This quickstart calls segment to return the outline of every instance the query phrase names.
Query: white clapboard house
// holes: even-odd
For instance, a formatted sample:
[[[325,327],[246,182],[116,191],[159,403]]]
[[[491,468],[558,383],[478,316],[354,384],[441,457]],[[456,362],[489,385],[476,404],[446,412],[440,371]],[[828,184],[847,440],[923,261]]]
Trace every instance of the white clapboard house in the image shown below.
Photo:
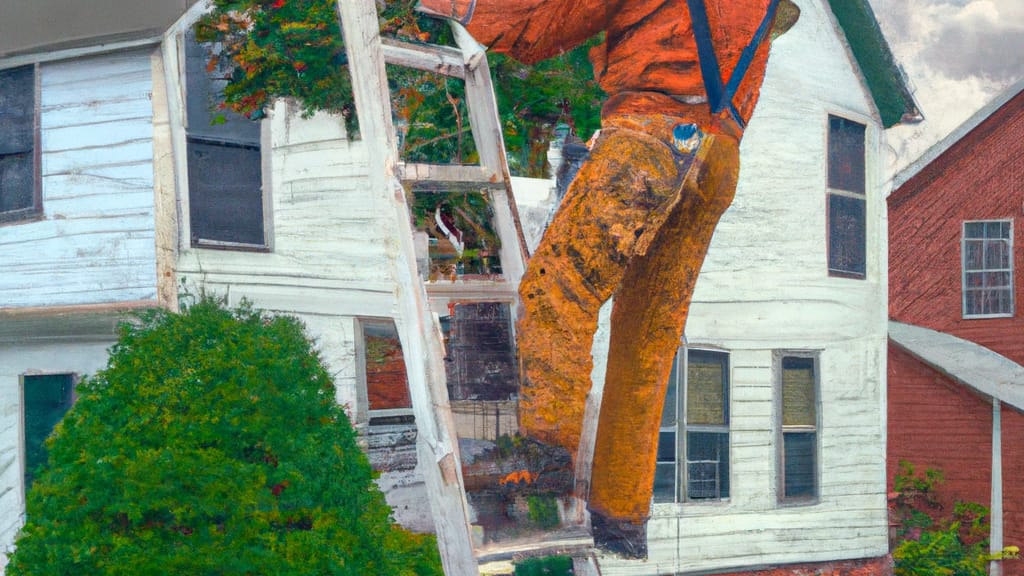
[[[865,1],[796,0],[803,13],[793,29],[774,43],[760,102],[742,145],[742,170],[736,200],[721,222],[702,271],[665,414],[646,560],[626,560],[591,551],[587,536],[568,530],[525,545],[488,522],[485,501],[468,495],[476,477],[463,471],[476,446],[515,432],[515,291],[534,235],[550,207],[549,184],[510,180],[485,55],[468,37],[456,48],[412,46],[379,39],[373,0],[340,1],[361,133],[350,139],[340,118],[322,114],[303,119],[294,103],[279,101],[264,120],[210,124],[210,98],[218,89],[189,30],[204,9],[202,2],[134,2],[123,20],[86,16],[49,35],[7,32],[47,28],[32,10],[0,20],[0,403],[0,545],[9,549],[24,518],[24,490],[39,459],[42,440],[74,399],[74,382],[104,366],[118,318],[130,309],[177,306],[180,290],[204,290],[302,318],[336,379],[338,401],[349,408],[399,523],[437,535],[447,574],[473,574],[493,561],[558,549],[578,555],[578,573],[657,574],[718,571],[814,562],[874,562],[886,556],[885,442],[886,246],[883,166],[879,156],[884,129],[913,109]],[[464,82],[479,165],[425,165],[402,161],[383,63],[431,70]],[[424,196],[470,191],[486,199],[487,230],[471,240],[438,210],[417,213]],[[595,365],[600,369],[607,334],[602,326],[595,344]],[[70,3],[40,0],[37,4],[58,13]],[[598,368],[591,401],[599,404],[602,373]]]

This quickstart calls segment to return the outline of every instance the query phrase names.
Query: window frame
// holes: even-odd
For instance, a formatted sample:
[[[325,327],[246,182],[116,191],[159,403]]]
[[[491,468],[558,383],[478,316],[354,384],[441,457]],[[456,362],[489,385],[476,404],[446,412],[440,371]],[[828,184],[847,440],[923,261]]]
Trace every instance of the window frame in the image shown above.
[[[867,195],[868,183],[868,156],[867,152],[868,132],[868,122],[852,118],[850,114],[843,114],[828,112],[825,118],[825,177],[826,199],[825,207],[826,215],[826,260],[829,277],[856,279],[866,279],[868,268],[868,210]],[[863,271],[849,270],[840,269],[833,266],[832,257],[833,236],[832,229],[832,204],[833,198],[844,198],[861,201],[863,205],[864,219],[862,234],[863,247]],[[863,190],[858,191],[832,187],[831,158],[831,152],[834,144],[832,138],[832,119],[853,123],[863,128],[863,156],[861,160],[864,170],[862,182]]]
[[[776,500],[779,506],[801,506],[818,504],[821,500],[821,448],[822,414],[821,391],[821,364],[819,351],[799,350],[778,350],[773,353],[774,393],[775,400],[774,404],[776,455]],[[784,361],[788,358],[811,359],[814,372],[813,392],[814,396],[815,422],[813,426],[802,425],[786,426],[783,422],[784,400],[783,379]],[[785,489],[786,482],[785,437],[786,433],[814,433],[814,462],[813,495],[786,496]]]
[[[20,465],[19,478],[21,482],[21,510],[24,515],[28,487],[26,481],[28,466],[27,460],[28,452],[26,427],[27,421],[26,415],[25,386],[25,378],[53,376],[69,376],[71,384],[69,411],[78,400],[77,387],[81,380],[81,374],[75,372],[61,371],[33,371],[19,374],[18,379],[18,397],[19,413],[18,438],[18,458]]]
[[[672,464],[674,468],[673,480],[674,488],[672,501],[658,500],[652,492],[653,504],[691,504],[706,505],[727,502],[731,499],[732,478],[731,445],[732,435],[731,431],[732,369],[731,355],[728,351],[712,347],[688,345],[684,342],[677,350],[673,363],[675,368],[670,374],[670,378],[675,378],[676,391],[675,396],[676,401],[674,425],[669,427],[659,426],[659,447],[661,435],[669,433],[674,434],[674,460],[670,462],[656,460],[656,465]],[[704,353],[719,356],[724,365],[723,399],[724,425],[690,424],[687,412],[689,388],[690,352]],[[716,498],[693,498],[689,497],[690,475],[688,453],[690,432],[724,434],[726,447],[725,464],[728,476],[726,480],[727,494]]]
[[[193,7],[176,25],[177,31],[172,35],[173,43],[170,50],[164,50],[164,58],[175,58],[174,62],[168,62],[165,66],[169,76],[168,86],[172,86],[177,100],[172,107],[176,112],[178,120],[174,146],[178,173],[177,182],[179,193],[181,238],[185,248],[242,252],[273,253],[272,158],[272,140],[270,114],[259,120],[260,189],[262,202],[262,222],[263,242],[259,244],[195,238],[192,223],[192,200],[189,182],[190,177],[189,160],[190,142],[193,138],[189,131],[187,73],[187,48],[191,27],[203,12],[195,11],[201,3]]]
[[[961,314],[963,319],[984,319],[1013,317],[1015,313],[1015,297],[1014,258],[1013,243],[1014,233],[1013,218],[1001,218],[1003,219],[966,220],[961,223],[960,259],[961,267]],[[967,270],[967,224],[982,224],[1007,223],[1009,227],[1009,237],[1005,239],[1001,238],[973,238],[969,240],[980,240],[984,242],[1005,240],[1007,244],[1008,259],[1009,269],[984,268]],[[968,291],[967,276],[969,272],[975,273],[1002,272],[1009,272],[1010,279],[1008,289],[1010,303],[1008,312],[994,313],[969,314],[967,310],[968,298]],[[983,291],[988,289],[983,287],[971,291]],[[985,265],[983,252],[982,265]]]
[[[369,386],[367,374],[367,364],[366,325],[384,326],[389,324],[393,327],[401,345],[401,337],[398,331],[398,327],[393,318],[387,317],[356,317],[354,322],[355,350],[356,355],[357,403],[355,418],[355,422],[360,425],[373,425],[373,420],[379,418],[414,418],[412,390],[406,373],[406,385],[408,389],[410,404],[408,408],[371,409],[369,402]],[[405,355],[404,348],[402,352],[404,359]]]
[[[32,187],[32,206],[0,213],[0,226],[25,223],[41,220],[43,215],[41,160],[41,90],[40,67],[38,61],[32,63],[7,67],[0,69],[0,73],[18,69],[31,67],[33,80],[33,110]]]

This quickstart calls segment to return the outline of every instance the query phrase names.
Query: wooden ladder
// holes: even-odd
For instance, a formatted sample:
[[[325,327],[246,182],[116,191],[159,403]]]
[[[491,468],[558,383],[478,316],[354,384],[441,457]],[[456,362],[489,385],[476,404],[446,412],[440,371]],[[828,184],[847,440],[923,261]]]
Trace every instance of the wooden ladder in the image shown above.
[[[484,50],[459,25],[453,25],[460,48],[406,43],[381,39],[375,0],[338,0],[361,135],[368,152],[371,193],[388,199],[399,238],[390,262],[395,282],[395,319],[407,364],[408,379],[419,435],[418,456],[436,525],[438,541],[445,573],[451,576],[478,574],[470,529],[469,510],[463,486],[457,438],[446,386],[443,341],[437,315],[431,306],[458,301],[503,301],[515,307],[516,289],[526,266],[526,246],[511,186],[498,111]],[[426,283],[417,268],[413,227],[410,208],[402,183],[415,189],[474,188],[488,192],[494,214],[494,228],[501,242],[502,280]],[[479,166],[407,164],[399,161],[385,63],[423,70],[464,80],[472,134],[481,160]]]

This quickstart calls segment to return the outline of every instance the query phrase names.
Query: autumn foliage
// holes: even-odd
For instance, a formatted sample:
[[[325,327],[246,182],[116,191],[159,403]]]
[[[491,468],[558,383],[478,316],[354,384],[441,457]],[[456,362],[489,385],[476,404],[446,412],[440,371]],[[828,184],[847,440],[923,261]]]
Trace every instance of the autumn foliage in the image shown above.
[[[336,403],[333,382],[295,319],[265,315],[249,308],[227,309],[212,299],[203,299],[180,314],[158,311],[123,326],[106,368],[77,386],[79,399],[48,442],[50,461],[28,493],[27,519],[6,572],[11,576],[38,574],[235,574],[442,575],[434,537],[412,534],[396,526],[343,409]]]
[[[213,0],[213,9],[196,23],[196,37],[210,48],[210,72],[219,71],[228,81],[223,94],[223,107],[255,119],[261,117],[276,98],[295,98],[307,114],[320,110],[344,115],[351,136],[357,134],[356,115],[345,51],[334,0]],[[604,95],[594,79],[586,51],[594,42],[530,67],[501,55],[491,55],[491,65],[512,172],[540,177],[545,171],[545,152],[557,125],[563,122],[585,139],[600,125],[599,112]],[[389,67],[388,73],[396,119],[404,138],[403,156],[409,161],[470,163],[478,160],[471,135],[462,80],[417,70]],[[381,34],[414,43],[452,44],[452,36],[447,23],[415,12],[416,0],[387,0],[379,3]]]

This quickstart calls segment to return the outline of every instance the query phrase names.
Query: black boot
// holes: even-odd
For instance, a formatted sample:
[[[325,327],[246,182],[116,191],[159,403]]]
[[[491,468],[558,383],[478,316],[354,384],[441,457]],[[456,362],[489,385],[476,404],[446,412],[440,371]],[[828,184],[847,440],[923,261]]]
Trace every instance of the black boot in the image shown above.
[[[596,547],[604,551],[611,552],[630,558],[647,559],[646,520],[638,524],[625,520],[619,520],[607,518],[595,511],[590,511],[592,532]]]

